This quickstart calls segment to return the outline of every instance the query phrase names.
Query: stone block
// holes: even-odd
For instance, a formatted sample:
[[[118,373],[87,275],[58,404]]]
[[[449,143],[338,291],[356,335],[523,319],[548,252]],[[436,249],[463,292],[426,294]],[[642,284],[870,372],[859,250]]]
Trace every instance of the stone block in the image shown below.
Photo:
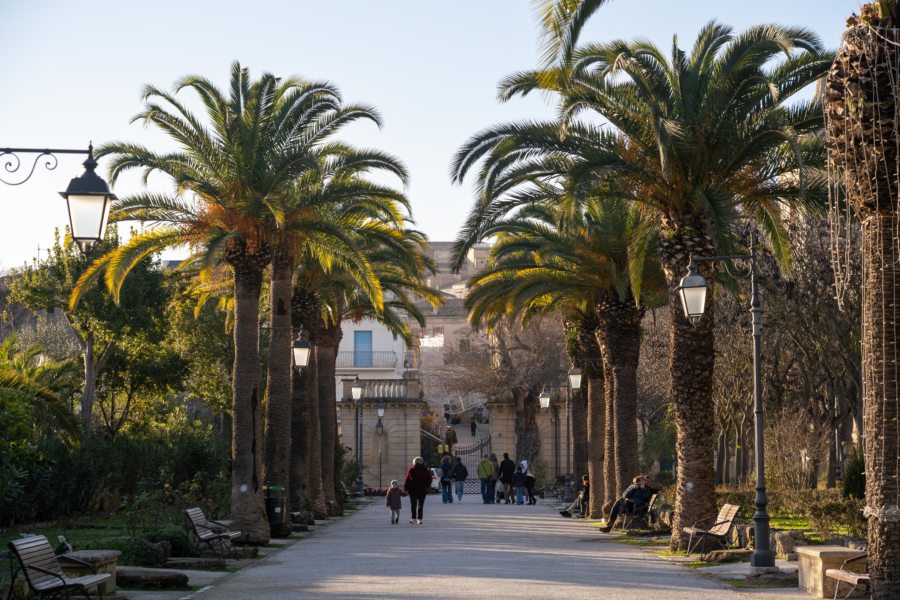
[[[110,578],[98,586],[98,590],[104,595],[112,594],[117,588],[117,562],[122,552],[115,550],[81,550],[67,553],[60,556],[60,565],[66,577],[77,577],[92,574],[91,570],[84,566],[65,560],[67,557],[88,563],[94,567],[98,573],[105,573],[110,574]]]
[[[774,535],[774,543],[773,547],[777,556],[784,558],[795,553],[795,548],[796,546],[794,538],[788,533],[784,532],[776,532]]]
[[[859,556],[860,552],[843,546],[802,546],[795,548],[798,558],[799,588],[819,598],[830,598],[834,597],[835,580],[825,577],[826,569],[839,569],[847,559]]]
[[[739,548],[737,549],[732,549],[714,550],[702,555],[702,560],[706,562],[715,563],[746,562],[750,560],[753,551],[745,548]]]
[[[226,567],[226,563],[222,560],[218,558],[206,557],[180,557],[176,558],[168,558],[162,568],[195,570],[212,569],[222,569]]]

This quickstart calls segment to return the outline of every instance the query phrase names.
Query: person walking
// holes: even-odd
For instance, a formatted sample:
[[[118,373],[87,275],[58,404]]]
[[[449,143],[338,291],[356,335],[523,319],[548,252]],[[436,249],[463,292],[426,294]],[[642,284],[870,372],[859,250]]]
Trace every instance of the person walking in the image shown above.
[[[410,499],[411,515],[410,524],[422,525],[424,502],[430,489],[433,477],[431,471],[425,465],[422,457],[415,457],[411,467],[407,472],[404,482],[404,488]]]
[[[453,503],[452,484],[452,475],[455,466],[449,454],[443,457],[440,464],[441,477],[440,482],[442,493],[442,503]]]
[[[524,505],[525,481],[525,475],[522,469],[521,465],[517,466],[512,482],[512,485],[515,489],[516,505]]]
[[[476,436],[477,424],[474,418],[470,421],[471,434],[473,438]]]
[[[515,464],[510,458],[508,453],[503,454],[504,459],[499,466],[499,479],[504,487],[504,498],[506,504],[511,504],[511,499],[513,488],[513,478],[516,468]]]
[[[489,457],[493,468],[493,474],[491,478],[490,487],[490,493],[489,498],[492,502],[496,500],[496,491],[497,483],[499,479],[499,463],[496,454],[491,453]]]
[[[493,491],[494,485],[493,485],[495,470],[494,465],[488,456],[483,456],[477,467],[477,474],[480,480],[480,487],[482,499],[484,504],[491,504],[494,502]]]
[[[391,480],[390,487],[386,494],[386,505],[391,511],[391,524],[398,524],[400,512],[402,505],[401,501],[402,491],[397,480]]]
[[[527,500],[529,505],[534,505],[537,503],[537,499],[534,494],[534,487],[536,482],[536,478],[534,474],[532,465],[529,464],[527,460],[522,460],[520,464],[521,464],[525,478],[525,488],[527,495]]]
[[[452,478],[455,481],[456,493],[458,501],[462,502],[464,491],[465,482],[468,476],[468,472],[467,467],[462,463],[462,458],[458,456],[456,459],[456,464],[453,469]]]

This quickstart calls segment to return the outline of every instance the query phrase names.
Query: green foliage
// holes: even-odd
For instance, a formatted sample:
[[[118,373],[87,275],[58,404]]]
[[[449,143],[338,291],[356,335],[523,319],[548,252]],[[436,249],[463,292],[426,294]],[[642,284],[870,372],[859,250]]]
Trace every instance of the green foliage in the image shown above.
[[[144,537],[151,542],[156,543],[164,542],[169,546],[171,556],[182,557],[194,556],[195,549],[189,535],[184,527],[172,524],[164,524],[150,529],[145,533]]]
[[[837,497],[831,494],[831,497],[815,499],[808,504],[808,516],[812,529],[826,539],[833,535],[848,535],[854,537],[867,537],[867,522],[863,515],[864,501],[859,499]]]
[[[81,549],[90,549],[117,550],[122,553],[117,564],[156,567],[162,565],[169,556],[169,548],[167,542],[154,543],[142,537],[122,536],[101,539],[87,543]]]
[[[842,496],[846,498],[864,499],[866,486],[864,458],[862,453],[855,449],[847,458],[844,466],[843,477],[841,488]]]
[[[654,461],[667,462],[675,455],[676,429],[671,408],[665,412],[663,418],[651,424],[642,440],[640,448],[641,469],[645,472],[649,470]]]

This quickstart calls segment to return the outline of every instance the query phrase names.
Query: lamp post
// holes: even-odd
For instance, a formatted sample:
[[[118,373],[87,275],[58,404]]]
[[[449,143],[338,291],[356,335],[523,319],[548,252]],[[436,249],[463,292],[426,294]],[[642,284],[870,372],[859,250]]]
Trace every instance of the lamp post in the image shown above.
[[[571,492],[569,477],[571,471],[570,466],[571,455],[570,446],[570,412],[569,401],[572,394],[580,390],[582,377],[582,370],[573,364],[568,373],[569,387],[567,392],[566,409],[566,443],[567,451],[566,455],[567,489],[566,495],[569,496]]]
[[[98,164],[93,155],[93,147],[90,143],[87,150],[67,149],[0,148],[0,160],[8,156],[3,166],[7,173],[16,173],[23,164],[18,154],[37,154],[27,175],[20,181],[9,181],[0,177],[0,182],[13,186],[21,185],[30,179],[42,157],[47,157],[43,167],[48,170],[54,170],[58,163],[56,154],[88,154],[83,164],[85,171],[82,175],[71,180],[66,190],[58,193],[67,201],[71,236],[83,254],[87,255],[95,245],[102,241],[106,229],[111,202],[117,198],[111,191],[107,182],[97,175],[95,171]]]
[[[755,453],[756,487],[754,523],[754,549],[751,559],[751,568],[760,571],[770,571],[775,568],[774,552],[770,549],[768,504],[765,481],[764,432],[764,420],[762,398],[761,367],[761,305],[759,295],[757,263],[757,249],[755,232],[751,232],[750,245],[750,253],[743,255],[704,257],[691,257],[687,274],[683,277],[677,290],[681,298],[685,316],[695,325],[701,321],[704,314],[707,291],[707,282],[697,269],[697,263],[730,260],[748,261],[750,266],[751,296],[749,310],[752,316],[754,413],[755,419]]]
[[[301,335],[294,342],[292,348],[292,353],[294,365],[297,368],[305,368],[308,364],[311,351],[311,344],[306,338]]]
[[[385,413],[385,406],[383,401],[379,401],[376,409],[378,420],[376,426],[376,430],[379,440],[378,452],[379,464],[379,489],[382,489],[382,437],[384,433],[384,427],[382,421],[382,419]]]
[[[362,493],[364,489],[362,470],[363,442],[362,417],[363,413],[360,401],[363,393],[363,386],[359,379],[357,373],[351,385],[351,396],[356,406],[357,420],[357,442],[356,446],[357,452],[357,466],[358,472],[357,487],[359,492]]]

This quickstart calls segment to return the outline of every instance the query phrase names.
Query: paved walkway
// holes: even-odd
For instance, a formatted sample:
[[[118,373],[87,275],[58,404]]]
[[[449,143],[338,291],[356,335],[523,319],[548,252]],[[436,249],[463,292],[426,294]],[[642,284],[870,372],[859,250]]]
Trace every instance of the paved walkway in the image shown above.
[[[687,600],[770,599],[806,597],[790,590],[734,590],[720,582],[594,532],[582,522],[562,519],[548,503],[535,506],[483,505],[477,497],[466,497],[464,502],[445,506],[434,494],[426,501],[424,526],[409,525],[406,498],[400,525],[389,525],[389,513],[379,502],[366,507],[348,518],[321,528],[318,532],[253,565],[220,580],[213,588],[196,596],[198,600],[259,600],[288,598],[357,599],[392,598],[474,599],[518,597],[573,600],[581,598]]]

